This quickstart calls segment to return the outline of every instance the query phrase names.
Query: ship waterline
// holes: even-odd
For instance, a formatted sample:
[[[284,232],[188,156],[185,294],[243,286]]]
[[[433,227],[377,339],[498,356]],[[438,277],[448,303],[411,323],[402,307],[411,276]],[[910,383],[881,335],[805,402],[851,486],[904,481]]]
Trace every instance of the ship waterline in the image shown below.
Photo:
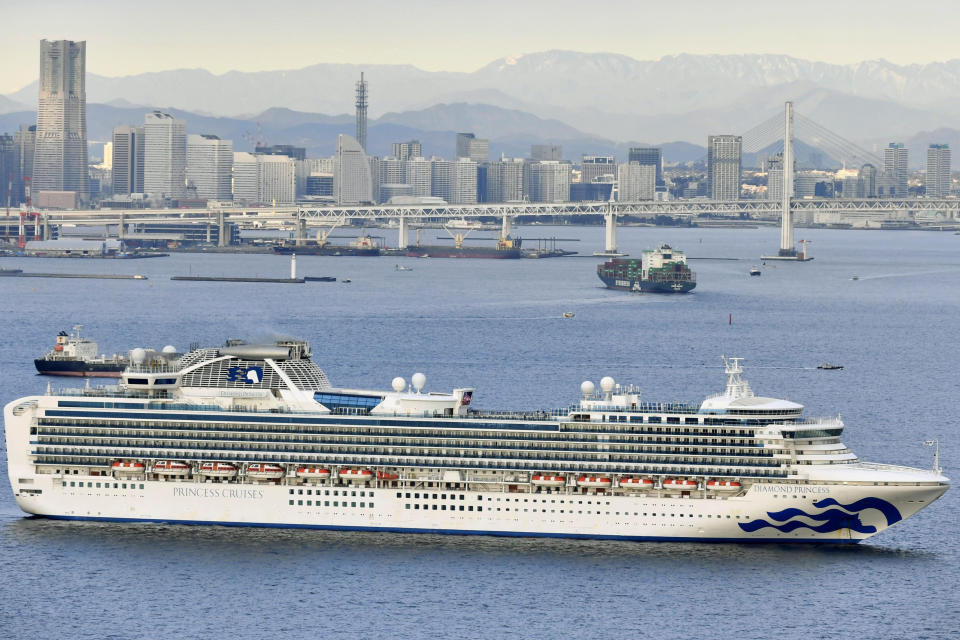
[[[448,533],[648,540],[858,542],[902,521],[943,495],[950,482],[938,471],[861,462],[839,439],[844,426],[838,418],[804,420],[802,404],[754,395],[736,358],[727,361],[727,390],[696,405],[642,401],[638,390],[603,379],[599,391],[587,382],[577,403],[554,411],[490,412],[472,410],[473,388],[458,388],[449,393],[425,393],[423,375],[394,379],[391,391],[334,388],[312,360],[306,342],[284,340],[272,345],[247,345],[233,341],[224,346],[130,365],[117,388],[32,396],[9,403],[4,410],[10,480],[17,502],[25,512],[55,518]]]

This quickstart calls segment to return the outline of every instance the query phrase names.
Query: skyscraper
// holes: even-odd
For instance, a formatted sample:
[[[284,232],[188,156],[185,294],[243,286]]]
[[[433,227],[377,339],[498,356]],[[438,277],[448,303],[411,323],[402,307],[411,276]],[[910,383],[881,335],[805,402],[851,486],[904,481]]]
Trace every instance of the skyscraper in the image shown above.
[[[186,173],[187,179],[196,190],[196,196],[201,199],[232,200],[233,143],[228,140],[221,140],[218,136],[202,134],[190,134],[187,143],[187,164]]]
[[[656,176],[656,168],[652,165],[634,161],[619,165],[618,169],[619,195],[619,200],[623,202],[631,202],[653,200],[655,196]]]
[[[233,197],[236,201],[249,204],[258,202],[259,182],[259,169],[256,155],[245,152],[234,152],[233,156],[232,177],[232,187]]]
[[[541,161],[526,164],[527,176],[526,182],[529,188],[524,188],[531,202],[561,203],[569,201],[570,189],[570,174],[571,164],[555,161]]]
[[[487,202],[518,202],[523,200],[524,196],[523,186],[524,182],[524,160],[520,158],[512,159],[503,157],[498,161],[489,164],[487,176]]]
[[[267,205],[278,205],[293,204],[295,200],[295,160],[285,155],[255,155],[258,171],[258,202]]]
[[[12,203],[17,204],[25,202],[26,190],[26,178],[32,179],[36,139],[36,125],[31,125],[27,127],[22,126],[14,135],[14,151],[16,155],[16,162],[14,178],[14,196]]]
[[[925,181],[926,185],[926,195],[930,197],[943,198],[949,196],[951,189],[951,152],[948,144],[930,144],[927,152]]]
[[[456,139],[456,158],[468,158],[479,164],[488,161],[489,157],[489,140],[476,138],[475,134],[471,133],[458,133]]]
[[[369,164],[363,149],[359,142],[348,135],[339,134],[334,164],[334,196],[338,205],[353,205],[370,203],[372,199],[372,182]]]
[[[8,203],[13,204],[16,196],[15,191],[15,184],[12,179],[17,172],[17,157],[14,137],[7,134],[0,134],[0,206],[6,206]]]
[[[432,181],[431,162],[420,156],[403,160],[404,183],[411,186],[411,195],[418,197],[431,197]]]
[[[615,179],[617,172],[617,167],[614,156],[583,155],[581,163],[581,182],[588,183],[593,182],[604,176],[609,176]]]
[[[41,40],[38,114],[32,185],[33,191],[75,191],[80,199],[88,198],[88,177],[85,77],[85,42]]]
[[[878,187],[877,180],[877,169],[873,164],[867,163],[860,168],[859,177],[864,198],[873,198],[877,196]]]
[[[664,185],[662,166],[662,150],[658,147],[636,147],[629,149],[628,158],[628,162],[636,162],[641,165],[650,165],[656,167],[656,185],[660,186]]]
[[[781,202],[783,194],[783,157],[782,153],[778,153],[767,161],[767,186],[766,199]]]
[[[453,163],[454,169],[452,192],[452,199],[448,200],[452,204],[476,204],[478,199],[477,185],[478,171],[478,166],[476,162],[470,158],[459,158]]]
[[[367,120],[368,98],[368,84],[364,79],[364,75],[361,71],[361,79],[356,83],[355,90],[356,98],[355,102],[356,120],[356,141],[364,152],[366,152],[367,136]]]
[[[414,158],[422,157],[422,146],[419,140],[409,140],[411,141],[404,142],[392,143],[392,156],[397,158],[402,161]]]
[[[708,137],[707,152],[707,169],[708,195],[715,200],[738,200],[740,192],[741,160],[742,137],[731,135],[712,135]]]
[[[161,111],[155,111],[145,115],[144,130],[144,192],[154,196],[176,198],[183,197],[185,193],[186,146],[186,122]]]
[[[113,146],[112,189],[114,194],[144,193],[144,127],[119,126],[114,128],[112,136]]]
[[[884,150],[884,173],[888,178],[892,185],[892,193],[887,195],[899,198],[904,198],[907,194],[907,184],[908,150],[903,143],[895,143],[891,142]]]

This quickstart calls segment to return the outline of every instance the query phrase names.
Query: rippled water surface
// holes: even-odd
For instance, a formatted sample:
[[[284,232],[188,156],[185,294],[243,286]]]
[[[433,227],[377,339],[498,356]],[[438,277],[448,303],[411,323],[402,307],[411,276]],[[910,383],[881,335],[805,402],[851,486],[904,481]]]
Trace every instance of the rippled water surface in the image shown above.
[[[394,376],[425,372],[429,389],[476,386],[475,404],[483,408],[552,408],[574,401],[580,381],[608,375],[641,385],[645,399],[697,401],[723,388],[719,354],[742,356],[755,391],[804,403],[810,416],[843,414],[846,443],[863,459],[930,467],[933,453],[921,440],[939,437],[943,465],[950,476],[960,454],[957,407],[960,315],[960,237],[944,233],[801,230],[817,259],[807,264],[768,263],[761,278],[750,278],[747,270],[779,243],[777,230],[621,229],[620,245],[632,254],[665,240],[694,258],[739,258],[735,260],[692,260],[699,287],[686,296],[644,296],[604,290],[595,275],[596,259],[499,261],[298,256],[300,274],[351,278],[351,283],[276,285],[171,282],[171,274],[286,276],[289,259],[270,255],[180,255],[145,261],[76,261],[3,258],[0,266],[27,270],[146,274],[149,281],[0,279],[2,402],[45,389],[48,380],[34,375],[32,359],[50,347],[56,332],[79,322],[107,353],[139,346],[218,344],[230,336],[256,340],[287,334],[312,341],[316,360],[336,385],[387,387]],[[348,633],[362,637],[565,638],[683,637],[954,638],[960,617],[957,489],[924,511],[856,548],[607,542],[69,522],[24,518],[6,488],[0,497],[0,627],[9,638],[109,638],[216,635],[237,638]],[[587,253],[600,245],[602,229],[526,227],[521,235],[583,238],[572,247]],[[846,365],[841,372],[815,370],[822,360]],[[398,261],[414,269],[397,273]]]

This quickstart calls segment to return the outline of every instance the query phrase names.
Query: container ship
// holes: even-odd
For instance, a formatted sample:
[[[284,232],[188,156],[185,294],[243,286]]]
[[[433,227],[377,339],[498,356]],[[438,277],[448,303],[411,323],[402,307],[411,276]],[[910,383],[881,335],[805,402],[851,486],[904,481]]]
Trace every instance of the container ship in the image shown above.
[[[682,251],[678,251],[663,243],[657,249],[643,251],[641,260],[621,258],[616,258],[597,266],[598,275],[607,288],[635,292],[676,293],[689,292],[696,287],[696,274],[686,265],[686,258]]]
[[[454,238],[454,246],[428,245],[419,245],[405,249],[406,257],[457,258],[510,259],[518,259],[523,257],[520,238],[515,239],[509,236],[499,238],[494,247],[467,246],[463,244],[464,236],[458,233]]]
[[[84,377],[108,377],[119,378],[128,363],[127,357],[115,354],[112,356],[98,355],[98,343],[80,336],[81,325],[73,325],[74,335],[69,335],[64,330],[58,333],[54,347],[42,357],[34,360],[37,371],[43,375],[75,376]]]
[[[743,377],[740,359],[726,359],[726,390],[697,404],[643,401],[639,390],[604,376],[598,387],[585,381],[571,405],[553,410],[505,411],[475,409],[475,389],[463,386],[448,392],[426,392],[424,374],[394,378],[388,391],[334,386],[312,359],[308,342],[288,339],[261,345],[232,340],[222,347],[194,349],[183,355],[132,350],[131,363],[116,386],[49,392],[13,400],[3,408],[9,481],[22,511],[48,518],[352,530],[643,540],[834,543],[857,543],[905,520],[940,497],[950,487],[935,461],[932,470],[863,462],[840,440],[844,427],[839,417],[806,419],[800,403],[756,395]]]

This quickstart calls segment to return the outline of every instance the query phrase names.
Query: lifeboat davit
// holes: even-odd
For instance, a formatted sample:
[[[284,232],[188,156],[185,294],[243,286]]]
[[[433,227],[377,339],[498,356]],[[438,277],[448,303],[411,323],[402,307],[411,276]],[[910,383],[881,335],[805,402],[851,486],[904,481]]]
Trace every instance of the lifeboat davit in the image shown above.
[[[199,474],[211,477],[231,477],[237,475],[237,470],[236,466],[230,463],[220,462],[203,462],[200,467]]]
[[[706,485],[708,490],[725,491],[739,491],[741,488],[741,483],[734,481],[723,481],[709,480]]]
[[[145,464],[141,462],[129,461],[116,461],[112,463],[111,467],[114,472],[123,473],[141,473],[145,471]]]
[[[324,480],[328,479],[331,475],[330,469],[314,467],[299,467],[297,470],[297,476],[302,478]]]
[[[365,483],[370,481],[374,476],[373,472],[367,469],[342,469],[339,473],[339,478],[355,483]]]
[[[672,490],[679,490],[686,491],[695,490],[697,487],[697,482],[693,480],[672,478],[664,481],[663,485],[665,489]]]
[[[191,470],[190,466],[186,463],[180,461],[166,460],[159,460],[153,464],[153,472],[160,475],[189,475]]]
[[[284,468],[276,464],[264,463],[252,463],[247,468],[246,475],[251,478],[264,479],[277,479],[282,478],[285,472]]]
[[[577,479],[577,484],[580,486],[590,488],[608,488],[612,486],[612,481],[609,477],[587,476],[582,476]]]
[[[626,477],[620,479],[619,483],[621,487],[627,488],[646,489],[652,489],[654,486],[654,481],[648,478],[632,477]]]
[[[383,480],[390,481],[399,479],[399,475],[395,473],[388,472],[382,471],[378,471],[376,475],[378,480]]]
[[[553,487],[560,487],[564,485],[566,481],[565,477],[560,475],[554,475],[536,474],[531,479],[531,483],[536,486]]]

